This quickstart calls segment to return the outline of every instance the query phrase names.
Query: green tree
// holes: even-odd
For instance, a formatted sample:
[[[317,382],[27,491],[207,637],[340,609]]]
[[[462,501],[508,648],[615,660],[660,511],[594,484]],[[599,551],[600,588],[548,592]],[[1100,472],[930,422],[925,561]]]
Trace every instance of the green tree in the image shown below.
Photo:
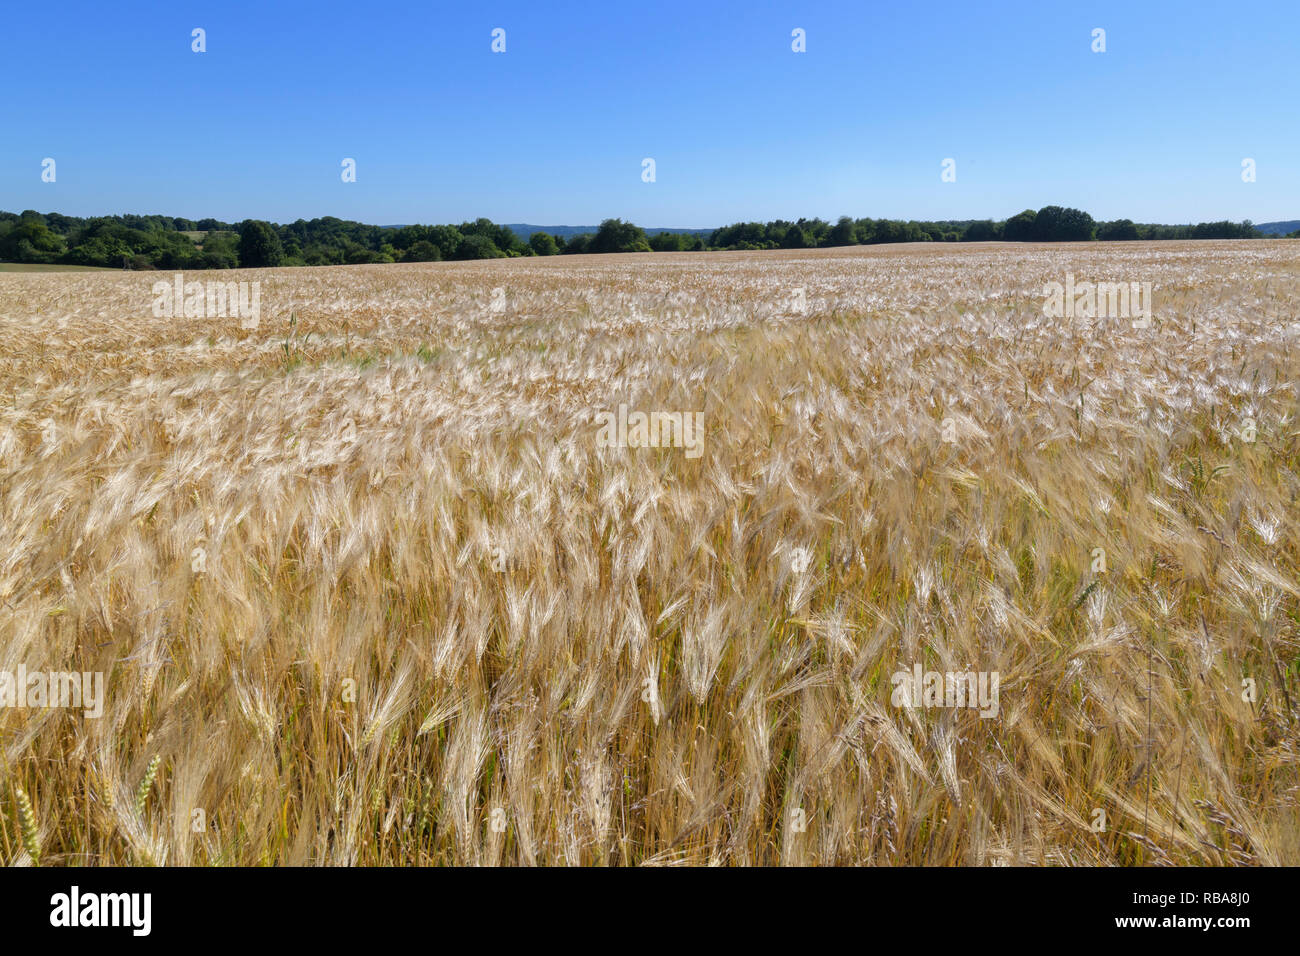
[[[553,236],[548,233],[539,231],[531,234],[528,241],[530,247],[535,254],[541,256],[549,256],[558,254],[560,250]]]
[[[1091,216],[1081,210],[1056,206],[1045,206],[1035,216],[1033,227],[1034,238],[1040,241],[1087,241],[1093,238],[1095,223]]]
[[[406,251],[402,258],[403,262],[419,262],[440,261],[442,257],[439,247],[426,239],[422,239],[413,243]]]
[[[591,242],[590,253],[643,252],[652,251],[644,231],[633,223],[625,222],[620,219],[606,219],[601,224]]]
[[[43,217],[39,219],[33,218],[24,218],[15,226],[8,230],[0,242],[0,259],[4,259],[32,263],[51,263],[65,252],[65,240],[45,226]]]
[[[681,251],[684,246],[683,242],[684,236],[678,233],[662,232],[649,237],[649,243],[652,250],[658,252]]]
[[[1138,228],[1129,218],[1098,224],[1097,239],[1105,241],[1138,240],[1139,236]]]
[[[584,254],[592,251],[590,247],[593,236],[587,233],[583,233],[570,237],[566,242],[563,252],[566,254]]]
[[[857,243],[855,223],[849,216],[841,216],[830,230],[825,245],[834,246],[842,246]]]
[[[473,235],[479,235],[487,238],[498,251],[504,255],[522,255],[527,253],[528,248],[513,231],[504,226],[496,224],[483,216],[471,223],[461,223],[460,232],[466,236]]]
[[[789,249],[798,249],[810,247],[813,243],[807,233],[797,225],[789,225],[780,241],[780,248]]]
[[[248,268],[274,267],[280,265],[283,257],[283,251],[280,239],[268,222],[255,220],[248,220],[241,226],[238,247],[238,259],[241,267]]]
[[[505,255],[486,235],[475,233],[463,237],[455,252],[455,258],[463,260],[474,259],[501,258]]]
[[[998,238],[996,227],[991,220],[973,221],[966,230],[962,237],[964,241],[992,241]]]
[[[1003,238],[1007,241],[1033,241],[1035,237],[1035,228],[1036,212],[1028,209],[1006,220],[1003,229]]]
[[[464,237],[456,227],[448,225],[430,226],[427,231],[427,239],[439,248],[443,260],[455,258],[458,249]]]
[[[204,237],[203,246],[198,262],[198,267],[208,269],[232,269],[238,267],[238,253],[236,236],[229,232],[211,232]],[[304,263],[308,264],[304,255]]]

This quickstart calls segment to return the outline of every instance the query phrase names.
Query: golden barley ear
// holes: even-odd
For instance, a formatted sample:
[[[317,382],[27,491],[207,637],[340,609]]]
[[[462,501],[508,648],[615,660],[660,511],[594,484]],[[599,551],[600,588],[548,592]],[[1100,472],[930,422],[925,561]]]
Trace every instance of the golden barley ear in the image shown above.
[[[40,850],[38,828],[38,822],[29,797],[21,787],[15,787],[15,794],[19,812],[22,842],[25,849],[31,859],[34,866],[40,866]]]
[[[100,769],[92,769],[91,773],[96,792],[107,810],[111,811],[115,804],[115,795],[111,780],[107,773]]]

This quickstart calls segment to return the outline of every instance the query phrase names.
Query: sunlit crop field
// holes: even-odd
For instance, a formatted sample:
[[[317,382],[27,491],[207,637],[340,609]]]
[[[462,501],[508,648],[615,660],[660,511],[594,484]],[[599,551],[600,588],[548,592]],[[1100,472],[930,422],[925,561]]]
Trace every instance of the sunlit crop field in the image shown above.
[[[1300,863],[1299,444],[1300,242],[896,246],[798,252],[628,255],[186,274],[185,280],[260,282],[260,319],[154,317],[156,273],[0,273],[0,670],[102,672],[102,716],[74,707],[0,706],[0,862],[12,864],[645,864],[1208,865]],[[1044,286],[1076,280],[1152,283],[1153,319],[1044,316]],[[915,669],[998,674],[997,710],[899,704],[891,676]],[[700,413],[699,447],[605,447],[597,421],[624,406],[649,413]]]

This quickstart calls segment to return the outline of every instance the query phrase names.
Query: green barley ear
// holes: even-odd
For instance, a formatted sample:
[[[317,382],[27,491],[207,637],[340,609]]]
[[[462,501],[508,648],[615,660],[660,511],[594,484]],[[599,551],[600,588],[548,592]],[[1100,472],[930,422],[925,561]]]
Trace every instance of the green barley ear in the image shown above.
[[[431,782],[426,777],[421,789],[421,795],[418,814],[415,827],[416,834],[422,834],[431,817],[431,803],[433,791]]]
[[[156,755],[149,763],[146,773],[139,786],[136,793],[135,806],[137,813],[143,813],[148,796],[154,782],[160,763],[160,755]]]
[[[22,788],[15,786],[15,791],[19,812],[23,845],[31,859],[34,866],[39,866],[40,860],[40,849],[38,837],[38,825],[34,811],[28,796]]]

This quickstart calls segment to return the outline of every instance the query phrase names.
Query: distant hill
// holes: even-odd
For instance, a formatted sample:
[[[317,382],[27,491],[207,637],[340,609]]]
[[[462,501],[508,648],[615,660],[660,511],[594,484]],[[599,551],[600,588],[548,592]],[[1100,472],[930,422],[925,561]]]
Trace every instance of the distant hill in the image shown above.
[[[1300,230],[1300,220],[1294,220],[1290,221],[1283,221],[1255,224],[1255,228],[1268,235],[1285,235]]]

